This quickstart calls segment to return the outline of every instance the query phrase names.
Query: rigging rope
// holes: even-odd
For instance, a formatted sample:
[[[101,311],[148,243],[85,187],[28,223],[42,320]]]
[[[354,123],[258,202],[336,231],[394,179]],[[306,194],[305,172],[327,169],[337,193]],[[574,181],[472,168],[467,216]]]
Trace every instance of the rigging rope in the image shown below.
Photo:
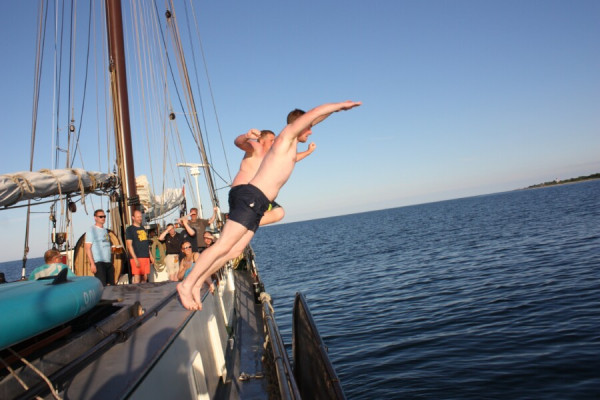
[[[186,89],[186,99],[189,109],[194,121],[193,129],[199,143],[199,149],[205,169],[205,176],[213,206],[219,206],[219,201],[216,192],[210,168],[208,167],[209,163],[207,158],[197,113],[186,64],[178,27],[175,21],[176,19],[173,2],[171,0],[171,9],[167,19],[167,25],[170,29],[173,46],[177,52],[178,58],[177,58],[181,76]]]
[[[182,99],[176,80],[171,61],[167,48],[166,40],[164,36],[164,32],[161,24],[158,24],[163,49],[166,56],[167,63],[174,89],[180,106],[182,110],[185,110]],[[188,116],[184,111],[183,116],[187,125],[190,130],[190,133],[199,150],[200,150],[200,144],[197,137],[194,134],[194,130]],[[159,13],[157,5],[155,0],[154,6],[155,14],[159,20]],[[186,171],[186,175],[189,183],[190,177],[189,171]],[[214,173],[216,171],[212,165],[211,169]],[[217,177],[218,176],[226,182],[228,181],[225,180],[217,173]]]
[[[194,46],[190,46],[191,53],[192,57],[192,61],[194,73],[196,79],[196,83],[200,106],[202,113],[202,118],[204,127],[204,131],[207,132],[205,113],[203,101],[202,93],[200,89],[200,82],[198,78],[195,53]],[[189,43],[192,43],[190,24],[187,9],[187,4],[185,1],[183,2],[185,10],[184,14],[186,18],[186,23],[188,28],[187,30]],[[210,146],[210,144],[207,140],[207,144],[209,153],[209,156],[212,160],[212,156]]]
[[[61,21],[61,27],[58,56],[56,53],[56,45],[55,48],[55,93],[54,97],[55,107],[55,112],[56,126],[54,152],[55,152],[54,159],[54,168],[56,168],[59,162],[60,142],[60,138],[59,134],[60,130],[60,107],[61,85],[62,57],[64,26],[64,17]],[[56,32],[58,28],[58,16],[56,6],[55,9],[55,44],[56,42]],[[64,15],[64,3],[63,1],[61,15]]]
[[[223,181],[231,184],[232,180],[232,177],[227,156],[224,145],[222,132],[218,115],[211,82],[209,75],[208,68],[200,34],[198,26],[199,26],[196,16],[195,9],[192,0],[190,0],[190,4],[194,18],[195,25],[199,48],[202,55],[203,65],[204,63],[206,77],[210,95],[212,102],[215,118],[223,152],[224,156],[229,177],[229,181]]]
[[[60,400],[61,398],[56,390],[53,386],[51,382],[46,375],[18,353],[10,347],[6,349],[13,354],[13,356],[17,357],[20,361],[31,369],[39,376],[44,380],[50,390],[52,395],[55,399]]]
[[[14,369],[9,366],[4,360],[5,359],[0,358],[0,361],[9,372],[25,390],[29,389],[28,385],[22,380],[14,370]]]
[[[33,104],[32,115],[32,123],[30,149],[30,161],[29,170],[33,171],[33,165],[37,124],[37,120],[40,92],[41,73],[43,62],[43,49],[45,42],[45,37],[44,33],[48,14],[48,7],[44,7],[44,1],[40,0],[38,23],[38,33],[36,43],[36,54],[34,80]],[[31,211],[30,202],[28,202],[27,208],[24,247],[23,254],[22,277],[25,277],[27,255],[29,251],[29,241],[30,219]],[[24,189],[20,186],[21,196]]]
[[[75,52],[74,52],[76,40],[76,4],[75,0],[71,0],[70,36],[69,59],[68,86],[68,101],[67,112],[68,116],[67,125],[67,137],[66,160],[65,168],[70,168],[71,133],[71,128],[74,122],[73,108],[74,98],[74,92],[75,84],[74,86],[75,72]]]
[[[81,107],[79,123],[77,136],[75,141],[73,145],[73,156],[70,165],[72,166],[79,148],[79,143],[83,118],[84,111],[86,102],[87,84],[88,80],[90,43],[92,26],[92,8],[90,7],[88,22],[88,37],[87,44],[86,63],[84,80],[83,95]],[[83,160],[84,159],[80,158],[83,167]]]

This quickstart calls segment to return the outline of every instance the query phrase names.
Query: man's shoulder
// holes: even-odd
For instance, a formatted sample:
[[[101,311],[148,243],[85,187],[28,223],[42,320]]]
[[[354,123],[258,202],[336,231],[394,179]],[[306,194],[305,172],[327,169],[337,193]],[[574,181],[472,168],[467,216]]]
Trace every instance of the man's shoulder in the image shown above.
[[[126,232],[126,236],[134,236],[138,229],[139,228],[134,225],[131,225],[127,227],[125,231]]]
[[[86,232],[86,242],[92,243],[91,242],[96,238],[97,234],[98,233],[102,233],[106,231],[106,229],[104,228],[100,228],[95,225],[93,225],[89,227],[89,228]]]

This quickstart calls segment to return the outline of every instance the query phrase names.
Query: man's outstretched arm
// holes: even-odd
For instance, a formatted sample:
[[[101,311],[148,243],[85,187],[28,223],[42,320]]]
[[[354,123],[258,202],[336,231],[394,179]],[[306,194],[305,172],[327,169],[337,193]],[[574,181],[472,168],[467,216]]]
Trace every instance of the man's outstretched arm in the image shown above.
[[[298,118],[284,129],[280,135],[291,140],[297,137],[306,129],[316,125],[324,120],[333,113],[344,110],[348,110],[361,105],[361,102],[345,101],[346,102],[334,103],[329,103],[318,106],[310,110]]]

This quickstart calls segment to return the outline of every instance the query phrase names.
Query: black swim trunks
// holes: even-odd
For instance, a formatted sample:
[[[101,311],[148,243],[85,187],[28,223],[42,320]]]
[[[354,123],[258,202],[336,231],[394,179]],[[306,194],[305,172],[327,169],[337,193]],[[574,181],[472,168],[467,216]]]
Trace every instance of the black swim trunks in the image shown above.
[[[229,193],[229,219],[241,224],[249,230],[256,232],[262,217],[269,206],[270,202],[262,192],[256,187],[250,184],[234,186]]]

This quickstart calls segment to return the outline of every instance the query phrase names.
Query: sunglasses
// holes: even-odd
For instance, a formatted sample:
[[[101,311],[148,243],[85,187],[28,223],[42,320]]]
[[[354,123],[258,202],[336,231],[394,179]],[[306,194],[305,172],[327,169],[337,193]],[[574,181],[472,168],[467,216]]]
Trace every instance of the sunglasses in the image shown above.
[[[181,248],[184,250],[191,249],[191,246],[186,246]]]
[[[105,219],[106,217],[106,215],[101,215],[103,216],[97,216],[98,218]]]

